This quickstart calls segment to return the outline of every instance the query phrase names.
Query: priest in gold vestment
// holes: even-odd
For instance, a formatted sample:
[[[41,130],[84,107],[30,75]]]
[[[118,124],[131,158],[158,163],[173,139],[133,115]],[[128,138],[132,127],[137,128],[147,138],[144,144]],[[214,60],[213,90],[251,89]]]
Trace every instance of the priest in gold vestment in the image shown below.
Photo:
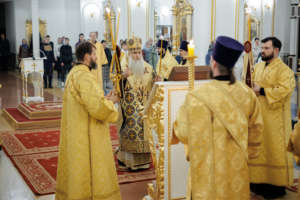
[[[191,66],[191,61],[187,59],[188,55],[188,48],[189,42],[185,41],[182,41],[180,45],[180,46],[179,50],[180,54],[179,56],[176,56],[176,59],[180,67],[181,66],[185,66],[183,67]]]
[[[293,183],[293,165],[292,154],[287,151],[288,141],[292,131],[291,122],[291,97],[295,87],[295,80],[293,71],[279,58],[279,54],[281,47],[281,41],[274,37],[270,37],[262,40],[262,58],[263,62],[257,64],[254,68],[253,78],[254,82],[254,90],[257,94],[262,108],[262,112],[264,121],[263,146],[261,155],[256,159],[252,160],[250,164],[251,190],[255,193],[269,199],[282,197],[286,194],[285,187]]]
[[[172,55],[168,49],[168,42],[165,40],[159,40],[157,43],[157,49],[158,53],[160,56],[160,58],[157,63],[156,69],[156,73],[160,80],[168,80],[170,74],[173,68],[173,67],[178,66],[178,64],[176,60]]]
[[[151,159],[150,149],[148,141],[145,135],[143,117],[142,112],[143,114],[144,106],[152,89],[153,81],[153,75],[152,66],[151,66],[143,60],[142,53],[142,46],[141,39],[134,37],[127,41],[129,50],[128,59],[128,64],[124,63],[122,67],[124,74],[121,84],[122,92],[120,103],[122,114],[122,120],[123,122],[120,128],[120,146],[117,155],[121,168],[131,170],[146,169],[150,167]]]
[[[299,122],[300,117],[299,117],[300,112],[298,110],[298,121],[294,128],[294,130],[290,138],[288,146],[288,151],[292,152],[295,156],[296,163],[299,167],[300,165],[300,120]],[[300,184],[300,180],[299,178],[298,193],[299,199],[300,197],[300,190],[299,186]]]
[[[95,48],[90,42],[84,42],[79,45],[76,51],[76,55],[79,62],[71,71],[68,76],[64,92],[60,139],[57,177],[56,196],[56,200],[121,200],[110,136],[109,127],[109,123],[117,121],[118,113],[113,103],[119,99],[113,94],[105,97],[103,91],[96,82],[96,78],[90,71],[96,64],[96,55]]]
[[[93,73],[96,77],[97,82],[99,85],[102,90],[103,88],[103,83],[102,70],[102,66],[108,63],[106,55],[102,44],[100,43],[102,42],[97,41],[97,33],[95,32],[91,32],[90,35],[90,42],[96,47],[97,63],[97,68],[92,70]]]
[[[213,74],[214,80],[188,93],[186,97],[185,102],[178,112],[174,127],[173,143],[180,141],[188,146],[188,153],[190,164],[190,187],[188,193],[188,199],[197,200],[245,200],[250,199],[249,175],[248,162],[249,160],[258,156],[261,142],[261,135],[263,128],[263,122],[259,102],[254,92],[244,84],[236,81],[233,72],[233,68],[236,62],[243,51],[243,46],[237,41],[224,35],[217,38],[211,61],[211,69]]]

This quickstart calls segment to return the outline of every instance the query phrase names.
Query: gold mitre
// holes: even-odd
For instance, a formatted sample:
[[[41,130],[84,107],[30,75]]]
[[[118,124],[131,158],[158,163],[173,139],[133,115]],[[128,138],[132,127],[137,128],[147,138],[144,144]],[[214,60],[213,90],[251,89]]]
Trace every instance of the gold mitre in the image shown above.
[[[141,50],[142,48],[142,42],[141,38],[135,37],[134,36],[127,41],[128,49],[129,51],[136,50]]]

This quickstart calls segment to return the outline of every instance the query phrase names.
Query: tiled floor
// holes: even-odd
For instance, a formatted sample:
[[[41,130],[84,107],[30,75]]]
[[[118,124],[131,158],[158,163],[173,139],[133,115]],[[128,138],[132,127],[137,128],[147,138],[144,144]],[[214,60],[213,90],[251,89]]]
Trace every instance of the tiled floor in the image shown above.
[[[0,84],[2,84],[2,88],[0,90],[0,109],[7,107],[16,107],[21,101],[22,85],[22,81],[17,77],[21,76],[17,73],[11,72],[0,72]],[[121,192],[123,200],[140,200],[146,195],[147,191],[147,183],[150,181],[141,182],[128,184],[124,184],[120,185]],[[53,101],[62,100],[63,90],[58,88],[53,89],[49,89],[45,91],[46,100]],[[16,168],[15,170],[12,164],[10,167],[8,163],[8,168],[9,168],[8,172],[11,173],[11,177],[9,174],[5,174],[5,176],[0,175],[0,185],[4,184],[9,186],[8,182],[11,181],[14,173],[16,174]],[[6,120],[2,116],[0,111],[0,126],[0,131],[12,130],[12,129]],[[288,191],[288,195],[281,200],[293,200],[300,199],[295,193],[289,192]],[[296,95],[294,94],[292,99],[292,103],[293,113],[298,112],[295,109]],[[36,198],[42,200],[50,200],[54,199],[53,196],[50,196],[46,198]],[[299,177],[299,171],[295,170],[295,177]],[[20,188],[19,189],[16,185],[14,193],[18,193]],[[54,85],[56,85],[56,81],[54,81]],[[15,199],[11,198],[14,200],[18,200],[20,199]],[[2,167],[1,162],[0,167]]]

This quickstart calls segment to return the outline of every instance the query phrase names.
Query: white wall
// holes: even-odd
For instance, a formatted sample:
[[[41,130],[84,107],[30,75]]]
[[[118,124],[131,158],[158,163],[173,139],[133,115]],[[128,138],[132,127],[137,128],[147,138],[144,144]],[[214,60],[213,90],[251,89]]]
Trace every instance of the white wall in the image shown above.
[[[103,12],[103,0],[39,0],[40,14],[40,19],[47,21],[47,32],[51,37],[55,44],[58,36],[66,36],[70,38],[72,47],[77,42],[79,33],[84,32],[87,38],[89,31],[99,31],[99,39],[103,38],[104,27]],[[211,19],[211,1],[205,0],[190,0],[194,8],[193,25],[193,34],[196,47],[196,53],[199,57],[196,64],[205,64],[205,57],[210,41]],[[12,51],[15,51],[20,44],[22,39],[26,37],[25,28],[25,23],[27,19],[31,19],[31,15],[30,0],[10,0],[14,2],[7,3],[7,12],[8,36],[12,45]],[[216,12],[216,36],[221,35],[235,36],[235,30],[234,26],[235,20],[235,12],[236,0],[216,0],[217,4]],[[290,12],[289,1],[281,0],[276,0],[275,25],[275,36],[282,40],[283,44],[283,52],[288,52],[290,45],[290,37],[289,33],[290,27]],[[133,7],[131,13],[132,20],[131,23],[132,27],[131,31],[143,39],[143,43],[146,39],[146,13],[145,2],[142,8]],[[123,39],[128,37],[128,13],[127,0],[112,0],[112,4],[116,11],[119,6],[121,9],[121,15],[119,35],[119,39]],[[101,6],[98,18],[95,22],[91,23],[85,19],[81,11],[83,6],[88,3],[95,3]],[[264,7],[263,26],[262,38],[268,36],[272,35],[272,8],[268,9]],[[171,10],[174,0],[161,1],[155,0],[151,0],[150,16],[154,13],[154,8],[159,9],[166,6]],[[239,40],[244,43],[244,0],[240,0],[240,9]],[[161,24],[172,24],[172,13],[167,18],[161,21]],[[154,32],[153,20],[150,20],[150,32]],[[257,8],[256,13],[257,17],[261,15],[261,11]]]
[[[282,42],[283,47],[282,48],[281,53],[288,53],[290,50],[290,37],[291,23],[290,17],[291,15],[291,7],[289,1],[276,0],[275,19],[275,36],[279,38]]]
[[[235,36],[235,9],[236,3],[235,5],[235,0],[225,0],[227,1],[221,0],[216,0],[216,34],[215,32],[216,38],[221,35],[225,35],[234,38]]]
[[[128,7],[127,0],[112,0],[112,4],[116,12],[119,7],[121,10],[120,16],[120,20],[118,40],[118,45],[120,40],[121,39],[125,40],[124,39],[128,38]]]
[[[10,50],[11,52],[15,52],[16,50],[16,39],[15,41],[16,35],[16,31],[15,24],[16,26],[15,19],[15,6],[14,2],[6,2],[5,5],[5,14],[6,32],[6,36],[10,43]]]
[[[196,62],[197,64],[204,65],[205,63],[205,58],[208,48],[210,41],[210,36],[211,28],[210,30],[211,24],[211,17],[210,19],[211,13],[211,3],[207,1],[204,1],[195,0],[191,1],[194,8],[193,21],[193,37],[195,44],[195,53],[198,57],[198,58]]]
[[[18,1],[14,1],[15,7],[15,25],[16,35],[15,39],[17,50],[16,48],[17,52],[19,49],[17,48],[21,45],[23,37],[24,38],[26,38],[26,20],[30,20],[31,18],[31,1],[29,0],[16,0]]]

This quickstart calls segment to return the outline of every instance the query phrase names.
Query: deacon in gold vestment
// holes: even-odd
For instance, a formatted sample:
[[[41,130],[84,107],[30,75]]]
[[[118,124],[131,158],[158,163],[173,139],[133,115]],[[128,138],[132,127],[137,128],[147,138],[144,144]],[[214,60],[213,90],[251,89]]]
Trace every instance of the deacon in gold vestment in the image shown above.
[[[160,57],[160,58],[157,63],[156,70],[157,75],[162,81],[164,80],[168,80],[170,74],[173,68],[173,67],[178,66],[178,64],[176,60],[171,54],[168,49],[168,42],[164,40],[159,40],[157,43],[157,50],[159,55],[162,54]]]
[[[114,95],[105,96],[96,81],[95,77],[89,69],[96,65],[96,54],[95,49],[92,44],[88,42],[84,42],[79,45],[76,51],[77,60],[83,64],[78,64],[73,68],[68,76],[64,93],[59,151],[56,192],[56,200],[121,200],[110,136],[109,127],[109,123],[117,121],[118,113],[113,102],[116,102],[118,98]]]
[[[294,130],[290,138],[288,146],[288,151],[292,152],[295,156],[296,163],[299,167],[300,165],[300,120],[299,122],[300,117],[300,113],[298,110],[298,121],[294,128]],[[298,187],[298,195],[300,198],[300,187]],[[300,184],[300,178],[299,180],[299,186]]]
[[[174,144],[178,138],[183,144],[188,144],[190,165],[190,186],[187,199],[190,199],[189,195],[191,194],[193,200],[246,200],[250,198],[249,177],[248,163],[249,159],[256,158],[259,154],[260,140],[263,127],[263,122],[259,103],[254,92],[244,84],[240,82],[236,82],[232,71],[235,64],[243,50],[243,46],[232,38],[221,36],[217,38],[211,63],[212,72],[215,80],[212,81],[188,93],[186,97],[185,102],[178,112],[176,120],[174,124],[174,136],[173,140]]]
[[[120,146],[118,154],[118,159],[121,164],[128,169],[133,170],[149,168],[151,161],[151,157],[148,140],[145,136],[143,117],[142,112],[143,114],[144,106],[152,89],[153,81],[153,74],[151,66],[143,60],[141,46],[142,44],[139,38],[134,37],[128,40],[129,56],[128,65],[123,66],[124,73],[124,77],[121,84],[122,86],[122,95],[120,103],[122,112],[123,122],[120,129]]]
[[[298,123],[295,125],[294,130],[290,138],[290,139],[288,147],[288,151],[294,153],[296,162],[299,167],[300,165],[300,120],[299,122],[300,117],[299,117],[300,112],[298,110]],[[298,195],[300,198],[300,188],[298,188]],[[299,180],[299,186],[300,184],[300,178]]]
[[[90,42],[96,47],[97,63],[97,68],[91,71],[93,72],[93,73],[96,77],[97,82],[99,85],[101,89],[103,89],[103,85],[102,70],[102,66],[108,63],[106,55],[102,44],[98,41],[97,40],[97,33],[95,32],[91,32],[90,35]]]
[[[254,79],[254,90],[257,94],[261,105],[264,122],[263,145],[262,152],[260,156],[250,162],[250,169],[251,185],[251,189],[253,192],[266,198],[277,198],[286,194],[284,187],[293,184],[293,165],[292,154],[287,152],[287,148],[290,135],[292,131],[291,124],[291,96],[295,87],[294,72],[286,65],[282,61],[278,56],[281,48],[281,43],[275,36],[262,40],[262,60],[265,61],[258,64],[254,67],[253,81]]]

